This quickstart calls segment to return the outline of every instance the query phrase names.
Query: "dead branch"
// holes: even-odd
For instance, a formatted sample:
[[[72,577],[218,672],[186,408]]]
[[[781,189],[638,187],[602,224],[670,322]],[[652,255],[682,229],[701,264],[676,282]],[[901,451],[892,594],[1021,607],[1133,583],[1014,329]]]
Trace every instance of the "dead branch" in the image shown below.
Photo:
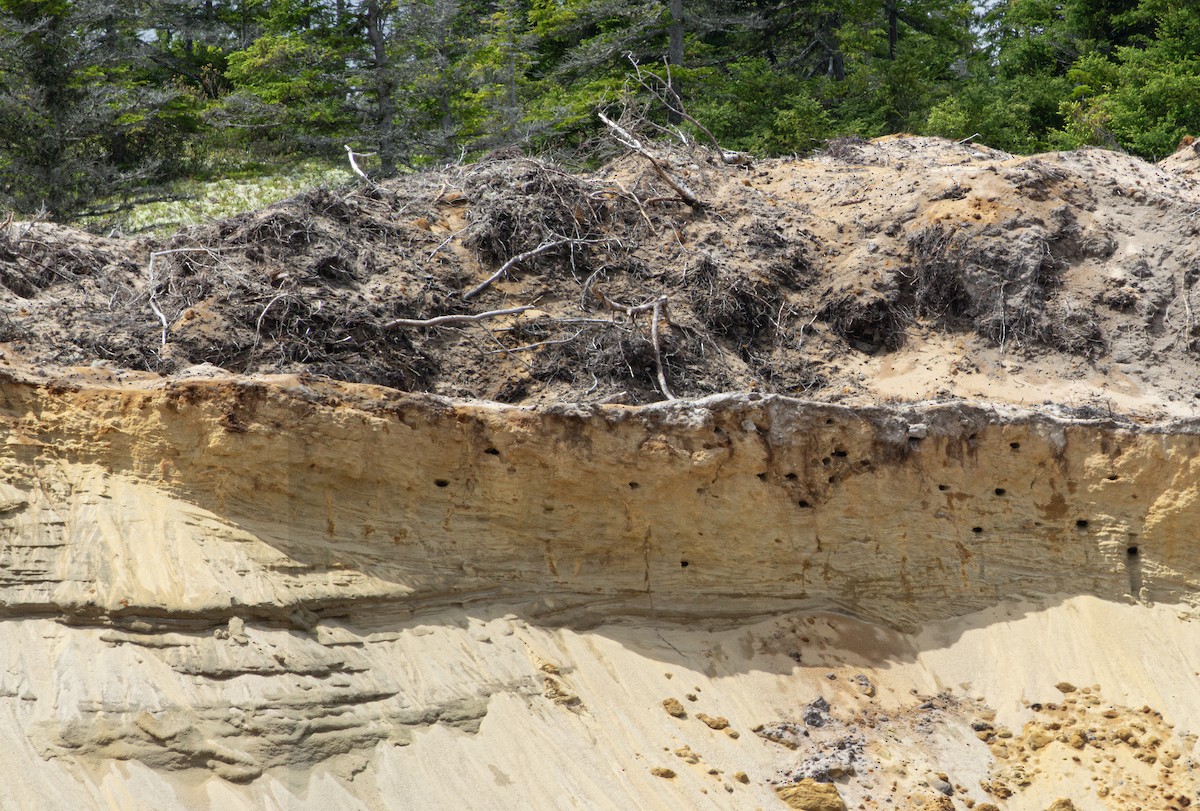
[[[513,267],[545,252],[569,243],[573,243],[577,240],[565,238],[556,240],[546,241],[535,248],[517,255],[509,259],[492,275],[475,287],[463,294],[462,299],[470,300],[484,291],[496,281],[502,277]]]
[[[532,305],[524,305],[519,307],[488,311],[471,315],[460,314],[440,316],[428,319],[407,319],[403,318],[395,319],[384,324],[382,328],[386,330],[394,329],[403,327],[418,328],[450,326],[481,321],[487,319],[507,315],[514,315],[532,309]]]
[[[267,313],[276,302],[291,296],[290,292],[284,292],[275,296],[268,302],[259,315],[256,322],[255,337],[255,345],[257,345],[261,338],[261,331],[262,323]]]
[[[618,180],[614,180],[615,185],[630,199],[634,202],[646,223],[651,228],[651,233],[656,234],[653,224],[648,215],[642,202],[634,193],[629,190]]]
[[[653,300],[637,305],[626,305],[612,300],[601,290],[590,285],[597,274],[593,274],[586,284],[581,298],[584,300],[593,295],[610,310],[622,313],[631,318],[637,313],[651,311],[651,341],[655,354],[656,372],[661,392],[669,400],[676,400],[667,383],[659,339],[658,326],[660,319],[664,319],[670,324],[670,319],[667,313],[668,296],[662,295]]]
[[[449,244],[456,238],[472,227],[472,225],[470,224],[452,233],[431,252],[428,257],[428,260],[432,260],[436,255],[440,251]]]
[[[161,340],[161,345],[166,347],[169,328],[168,319],[155,300],[157,281],[155,274],[155,263],[159,257],[176,253],[203,252],[215,256],[218,249],[203,247],[178,248],[151,252],[148,267],[148,299],[150,307],[162,325]]]
[[[658,323],[665,310],[667,300],[667,296],[662,296],[653,303],[651,331],[651,339],[655,354],[657,376],[663,395],[669,400],[675,399],[667,384],[658,336]]]
[[[547,340],[521,346],[490,351],[488,354],[507,354],[528,351],[545,346],[552,345],[564,344],[576,339],[583,333],[583,329],[566,338]]]
[[[629,131],[611,119],[602,111],[598,111],[599,118],[613,133],[616,140],[627,148],[635,152],[647,160],[656,174],[676,192],[680,200],[693,209],[700,209],[705,208],[707,204],[699,199],[687,186],[684,182],[667,171],[661,164],[660,160],[652,153]]]
[[[344,145],[352,171],[358,176],[365,180],[371,181],[360,167],[356,160],[356,154],[349,145]]]
[[[669,78],[665,79],[654,72],[643,68],[630,53],[629,58],[633,66],[638,84],[653,96],[671,112],[690,123],[703,133],[713,146],[723,163],[727,165],[750,166],[754,159],[749,154],[723,149],[713,133],[699,121],[688,113],[681,99]],[[666,89],[666,95],[646,81],[643,73],[656,80]]]

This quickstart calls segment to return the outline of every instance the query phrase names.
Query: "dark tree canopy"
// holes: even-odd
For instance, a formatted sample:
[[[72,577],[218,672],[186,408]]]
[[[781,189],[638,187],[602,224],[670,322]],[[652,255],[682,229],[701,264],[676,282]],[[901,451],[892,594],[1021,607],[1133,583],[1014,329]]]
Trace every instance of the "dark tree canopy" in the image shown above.
[[[25,214],[43,210],[58,220],[135,201],[174,179],[343,153],[344,145],[372,155],[372,170],[381,175],[517,143],[530,150],[579,150],[595,140],[598,108],[633,103],[663,127],[691,125],[629,81],[635,63],[667,76],[689,112],[728,148],[764,154],[806,153],[832,137],[907,131],[978,140],[1014,152],[1097,144],[1157,159],[1200,128],[1200,4],[1178,0],[995,0],[983,6],[956,0],[469,0],[146,0],[120,4],[83,0],[0,0],[0,203]]]

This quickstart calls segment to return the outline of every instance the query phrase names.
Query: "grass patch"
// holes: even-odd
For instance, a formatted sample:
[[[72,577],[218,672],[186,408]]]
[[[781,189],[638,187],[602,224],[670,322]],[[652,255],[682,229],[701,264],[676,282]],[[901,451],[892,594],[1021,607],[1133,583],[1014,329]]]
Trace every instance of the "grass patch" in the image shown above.
[[[115,215],[83,219],[78,224],[90,230],[112,232],[126,235],[143,234],[164,237],[185,226],[207,223],[248,211],[259,209],[317,186],[336,186],[349,181],[354,177],[344,162],[312,159],[280,168],[262,167],[259,174],[239,172],[214,180],[203,181],[191,180],[180,181],[168,190],[168,195],[181,198],[177,200],[141,204]]]

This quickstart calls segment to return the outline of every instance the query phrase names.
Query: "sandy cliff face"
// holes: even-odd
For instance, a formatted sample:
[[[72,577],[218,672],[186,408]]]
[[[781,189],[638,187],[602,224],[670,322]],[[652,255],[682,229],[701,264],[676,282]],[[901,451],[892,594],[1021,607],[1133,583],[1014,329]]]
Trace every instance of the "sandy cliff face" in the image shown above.
[[[679,201],[642,159],[628,155],[585,177],[518,155],[302,195],[273,207],[156,240],[104,239],[50,224],[9,222],[0,232],[0,721],[0,809],[687,809],[824,808],[1013,811],[1194,808],[1200,801],[1200,624],[1195,623],[1200,515],[1197,159],[1188,149],[1155,166],[1102,149],[1024,157],[936,138],[833,141],[816,157],[730,168],[698,148],[661,156],[704,204]]]
[[[1191,424],[1141,425],[957,403],[847,409],[755,394],[636,408],[617,406],[505,407],[298,378],[245,379],[204,372],[167,382],[7,376],[1,385],[0,628],[11,665],[0,676],[8,767],[44,775],[53,791],[20,795],[12,807],[59,807],[68,802],[159,808],[213,802],[250,806],[444,807],[467,780],[484,808],[569,797],[587,807],[775,804],[772,782],[791,782],[797,750],[764,737],[816,695],[833,691],[834,712],[943,714],[895,745],[940,772],[956,735],[967,752],[959,801],[1005,780],[977,725],[995,717],[1021,730],[1019,705],[1063,678],[1100,681],[1117,717],[1136,701],[1169,702],[1186,722],[1196,702],[1169,698],[1160,681],[1200,670],[1185,662],[1089,662],[1087,644],[1052,668],[1005,653],[981,672],[972,665],[992,643],[973,642],[964,627],[1009,626],[1009,644],[1037,649],[1037,623],[1014,618],[1067,605],[1068,636],[1105,638],[1120,624],[1186,635],[1187,609],[1157,614],[1145,606],[1190,604],[1200,575],[1197,437]],[[859,747],[859,778],[841,791],[865,803],[919,795],[930,783],[916,766],[894,774],[870,741]],[[654,753],[683,744],[707,754],[670,756],[674,779],[651,775]],[[481,785],[482,747],[508,749]],[[680,721],[662,710],[661,699],[695,697]],[[1186,757],[1189,743],[1165,727],[1158,744]],[[696,719],[728,716],[739,739]],[[1072,646],[1058,635],[1046,662]],[[889,794],[880,781],[888,773],[902,786]],[[1140,602],[1136,621],[1119,611]]]
[[[521,601],[538,618],[617,617],[745,617],[793,607],[839,608],[901,629],[972,611],[1021,594],[1065,593],[1174,602],[1189,596],[1198,572],[1187,528],[1199,525],[1197,439],[1192,425],[1146,426],[957,403],[854,409],[751,394],[646,407],[574,406],[522,409],[327,383],[219,378],[130,387],[7,384],[5,519],[11,537],[3,600],[9,609],[59,612],[88,621],[164,613],[205,623],[237,618],[283,622],[303,630],[349,601],[417,611],[448,602]]]

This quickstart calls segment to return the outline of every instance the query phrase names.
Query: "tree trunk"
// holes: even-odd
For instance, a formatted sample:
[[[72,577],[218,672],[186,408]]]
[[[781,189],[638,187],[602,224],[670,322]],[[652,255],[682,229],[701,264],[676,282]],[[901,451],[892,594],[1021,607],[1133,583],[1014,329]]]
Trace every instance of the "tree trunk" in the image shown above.
[[[670,0],[669,5],[670,21],[668,29],[668,63],[673,67],[683,67],[684,61],[684,31],[683,0]],[[676,95],[682,97],[682,87],[680,79],[673,75],[671,80],[672,88]],[[673,110],[668,110],[668,121],[672,124],[679,124],[682,120],[679,114]]]
[[[441,130],[438,147],[443,157],[448,157],[454,154],[457,141],[452,104],[450,79],[453,56],[450,51],[450,29],[454,15],[457,11],[457,4],[451,0],[438,0],[435,7],[437,28],[436,51],[436,67],[441,78],[438,82],[438,109],[440,116],[439,126]]]
[[[367,4],[366,26],[368,38],[372,48],[374,63],[373,67],[376,98],[375,118],[377,146],[381,162],[380,173],[385,177],[395,176],[397,169],[396,163],[394,78],[391,73],[386,44],[384,17],[385,10],[378,0],[370,0]]]
[[[888,60],[895,60],[896,56],[896,49],[898,41],[898,9],[895,2],[890,2],[887,4],[888,24]]]

